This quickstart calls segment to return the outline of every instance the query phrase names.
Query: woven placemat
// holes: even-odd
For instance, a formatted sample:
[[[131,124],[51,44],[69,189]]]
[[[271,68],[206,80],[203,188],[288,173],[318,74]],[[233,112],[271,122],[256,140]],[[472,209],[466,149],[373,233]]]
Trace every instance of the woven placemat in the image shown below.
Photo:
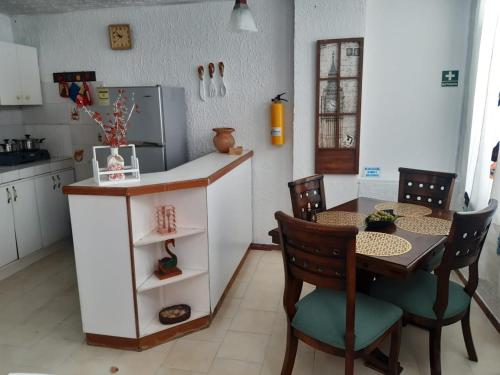
[[[431,209],[427,207],[413,204],[403,203],[390,202],[386,202],[375,205],[375,210],[393,210],[395,215],[399,216],[410,217],[419,217],[429,215],[433,212]]]
[[[367,231],[358,233],[356,240],[356,252],[360,254],[375,256],[396,256],[404,254],[410,251],[412,247],[410,242],[398,236],[384,233],[374,232],[365,232]]]
[[[437,218],[429,217],[402,217],[397,219],[395,223],[397,227],[412,232],[421,234],[432,235],[448,235],[451,227],[451,221]]]
[[[357,226],[359,227],[364,226],[365,220],[367,216],[363,214],[351,212],[339,211],[326,211],[316,214],[316,222],[320,224],[331,225],[344,225]]]

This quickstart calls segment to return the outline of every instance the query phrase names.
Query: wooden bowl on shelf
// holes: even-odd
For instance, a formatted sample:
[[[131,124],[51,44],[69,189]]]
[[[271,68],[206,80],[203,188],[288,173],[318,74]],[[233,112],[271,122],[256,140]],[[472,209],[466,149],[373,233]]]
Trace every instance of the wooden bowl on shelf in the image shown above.
[[[191,309],[189,305],[183,304],[178,304],[180,305],[175,305],[167,307],[163,309],[159,313],[159,320],[161,324],[167,325],[179,323],[184,321],[190,318],[191,313]]]

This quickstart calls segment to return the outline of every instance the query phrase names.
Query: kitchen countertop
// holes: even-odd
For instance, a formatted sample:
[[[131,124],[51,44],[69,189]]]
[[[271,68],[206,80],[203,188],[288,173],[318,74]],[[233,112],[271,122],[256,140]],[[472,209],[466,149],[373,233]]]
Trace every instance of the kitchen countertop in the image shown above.
[[[31,177],[73,167],[73,160],[69,157],[56,157],[48,160],[26,163],[13,166],[0,166],[0,184]]]
[[[245,161],[253,156],[253,151],[245,149],[242,155],[231,155],[214,152],[206,155],[175,168],[164,172],[141,174],[139,182],[128,182],[105,186],[98,186],[93,178],[87,179],[64,187],[63,192],[67,194],[82,195],[128,196],[147,194],[155,193],[165,191],[207,186],[232,170]]]

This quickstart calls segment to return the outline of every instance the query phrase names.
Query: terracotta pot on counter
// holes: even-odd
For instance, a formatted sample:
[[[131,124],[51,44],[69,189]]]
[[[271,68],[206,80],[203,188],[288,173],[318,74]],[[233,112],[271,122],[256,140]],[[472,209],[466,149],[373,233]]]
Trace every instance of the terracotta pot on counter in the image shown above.
[[[233,128],[228,128],[225,127],[221,128],[214,128],[213,130],[216,134],[213,140],[215,146],[218,151],[222,153],[228,153],[230,148],[234,146],[235,140],[231,133],[236,130]]]

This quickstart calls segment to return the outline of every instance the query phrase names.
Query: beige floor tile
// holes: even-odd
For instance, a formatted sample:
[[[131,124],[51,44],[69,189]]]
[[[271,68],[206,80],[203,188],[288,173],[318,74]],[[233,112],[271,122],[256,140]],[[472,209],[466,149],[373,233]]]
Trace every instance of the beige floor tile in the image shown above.
[[[280,374],[283,362],[286,346],[268,346],[263,364],[261,375],[269,375]],[[314,353],[312,350],[309,352],[302,352],[298,351],[296,357],[292,375],[312,375],[314,360]]]
[[[249,288],[243,297],[240,307],[259,310],[272,311],[277,311],[282,302],[282,292],[277,292],[269,291],[256,288]]]
[[[81,344],[73,341],[66,340],[48,337],[46,337],[30,348],[24,351],[21,363],[32,366],[39,366],[50,369],[55,368],[66,361],[70,356],[73,353],[80,348]]]
[[[163,364],[164,367],[174,368],[183,370],[203,372],[207,372],[212,364],[220,344],[206,341],[186,339],[178,339],[167,356]]]
[[[161,366],[154,375],[206,375],[206,373],[198,372],[169,368],[164,366]]]
[[[240,375],[260,373],[264,375],[280,374],[286,341],[286,317],[282,306],[283,274],[281,254],[277,252],[251,251],[242,269],[210,328],[139,353],[88,346],[84,345],[71,241],[56,245],[61,249],[44,259],[0,282],[0,375],[13,371],[22,372],[37,372],[60,375],[107,375],[112,365],[120,368],[119,374],[150,375],[177,375],[228,374]],[[477,305],[473,302],[471,310],[472,331],[479,358],[479,363],[470,362],[467,358],[460,323],[444,328],[442,344],[443,374],[499,375],[500,336],[493,328]],[[403,331],[400,359],[406,375],[429,375],[428,332],[408,325]],[[343,372],[345,359],[316,351],[300,341],[293,374],[319,375]],[[359,360],[355,364],[356,374],[376,374]],[[304,283],[302,296],[314,290],[314,286]],[[381,347],[386,351],[388,342]]]
[[[217,354],[217,357],[222,358],[261,363],[264,359],[266,346],[269,339],[269,335],[241,332],[228,331],[220,348]]]
[[[232,298],[228,297],[226,297],[217,314],[218,317],[227,318],[234,318],[240,306],[242,299],[240,298]]]
[[[123,375],[135,375],[139,374],[144,375],[154,375],[161,366],[165,359],[166,355],[161,352],[147,350],[142,352],[123,351],[115,360],[112,366],[116,366],[119,370],[118,374]]]
[[[209,327],[191,334],[188,337],[189,339],[196,340],[216,342],[221,343],[225,335],[231,324],[232,320],[231,318],[226,318],[217,316],[211,323]]]
[[[209,372],[209,375],[260,375],[261,366],[259,363],[239,361],[235,360],[220,358],[216,358]]]
[[[267,334],[271,334],[276,313],[267,311],[256,310],[244,308],[240,308],[238,312],[232,321],[230,328],[233,331],[239,331],[257,333]]]

